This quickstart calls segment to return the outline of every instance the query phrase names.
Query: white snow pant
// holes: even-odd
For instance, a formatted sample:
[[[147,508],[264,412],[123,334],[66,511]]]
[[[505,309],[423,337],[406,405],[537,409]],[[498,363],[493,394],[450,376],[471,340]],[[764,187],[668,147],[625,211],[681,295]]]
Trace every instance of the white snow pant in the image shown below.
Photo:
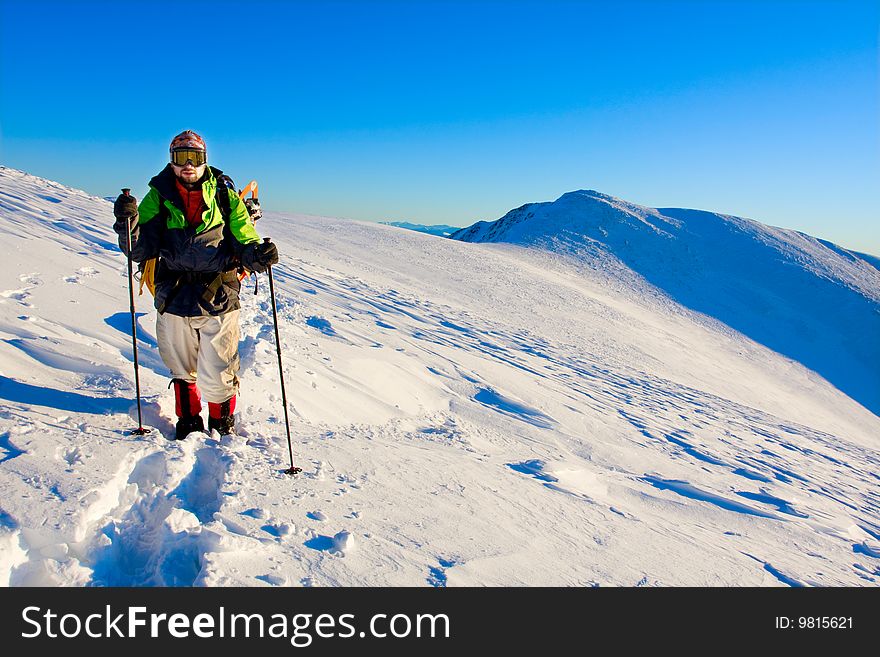
[[[240,335],[239,319],[240,309],[217,316],[183,317],[166,313],[157,315],[157,339],[161,358],[170,371],[173,378],[197,383],[203,399],[208,402],[222,403],[237,395],[240,360],[238,351]]]

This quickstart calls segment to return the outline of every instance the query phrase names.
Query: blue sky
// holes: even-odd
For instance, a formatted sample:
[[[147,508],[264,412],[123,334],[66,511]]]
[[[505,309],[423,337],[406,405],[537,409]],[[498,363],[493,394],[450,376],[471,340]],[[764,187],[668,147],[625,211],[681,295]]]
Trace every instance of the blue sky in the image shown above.
[[[849,1],[525,2],[199,2],[53,2],[0,0],[0,162],[104,196],[128,185],[142,194],[149,178],[165,164],[169,139],[182,129],[192,128],[207,138],[210,160],[241,183],[258,178],[264,208],[363,219],[463,225],[496,218],[525,202],[553,200],[567,191],[588,187],[648,206],[700,208],[750,217],[769,224],[799,229],[855,249],[880,254],[880,161],[878,31],[880,3]]]

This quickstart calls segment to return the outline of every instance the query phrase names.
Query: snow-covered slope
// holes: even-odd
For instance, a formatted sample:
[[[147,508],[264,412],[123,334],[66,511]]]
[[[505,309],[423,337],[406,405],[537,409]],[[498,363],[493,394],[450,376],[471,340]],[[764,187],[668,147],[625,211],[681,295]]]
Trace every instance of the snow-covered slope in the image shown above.
[[[517,208],[495,222],[481,222],[453,234],[454,239],[476,242],[504,242],[540,247],[568,255],[588,266],[599,267],[631,281],[634,273],[681,305],[716,319],[760,343],[809,367],[876,414],[880,414],[880,289],[880,274],[873,259],[796,231],[770,227],[747,219],[703,211],[672,208],[645,208],[592,190],[567,193],[552,203],[536,203]]]
[[[877,502],[879,419],[805,367],[637,285],[544,251],[503,244],[471,244],[383,226],[299,215],[267,215],[257,228],[278,243],[282,262],[274,269],[296,458],[305,471],[295,480],[281,474],[288,461],[267,284],[243,295],[241,439],[167,441],[173,420],[173,398],[156,347],[150,297],[138,298],[140,349],[147,421],[158,430],[141,439],[124,432],[135,425],[125,260],[116,248],[108,201],[6,168],[0,170],[0,524],[0,583],[26,584],[321,585],[875,585],[880,577],[880,514]]]

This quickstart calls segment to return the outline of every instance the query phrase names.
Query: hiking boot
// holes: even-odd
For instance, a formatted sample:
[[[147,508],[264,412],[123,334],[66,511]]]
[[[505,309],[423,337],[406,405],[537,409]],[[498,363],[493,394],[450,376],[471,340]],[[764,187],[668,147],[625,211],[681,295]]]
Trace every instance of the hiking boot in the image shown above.
[[[233,434],[235,428],[234,413],[236,405],[236,397],[234,394],[231,398],[221,403],[208,402],[209,414],[208,424],[209,430],[216,430],[222,436]]]
[[[175,440],[183,440],[192,432],[204,432],[205,430],[203,420],[201,416],[194,416],[190,417],[182,417],[178,419],[176,426]]]
[[[235,421],[233,416],[229,415],[218,418],[209,417],[208,422],[208,426],[209,430],[215,430],[222,436],[233,434],[235,433]]]

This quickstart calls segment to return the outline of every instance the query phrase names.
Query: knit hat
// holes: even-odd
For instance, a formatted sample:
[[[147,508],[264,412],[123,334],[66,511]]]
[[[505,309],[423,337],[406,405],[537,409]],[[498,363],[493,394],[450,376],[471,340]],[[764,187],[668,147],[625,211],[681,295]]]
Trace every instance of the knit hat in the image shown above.
[[[170,146],[170,151],[185,149],[206,151],[206,146],[202,137],[196,133],[190,130],[186,130],[172,139]]]

